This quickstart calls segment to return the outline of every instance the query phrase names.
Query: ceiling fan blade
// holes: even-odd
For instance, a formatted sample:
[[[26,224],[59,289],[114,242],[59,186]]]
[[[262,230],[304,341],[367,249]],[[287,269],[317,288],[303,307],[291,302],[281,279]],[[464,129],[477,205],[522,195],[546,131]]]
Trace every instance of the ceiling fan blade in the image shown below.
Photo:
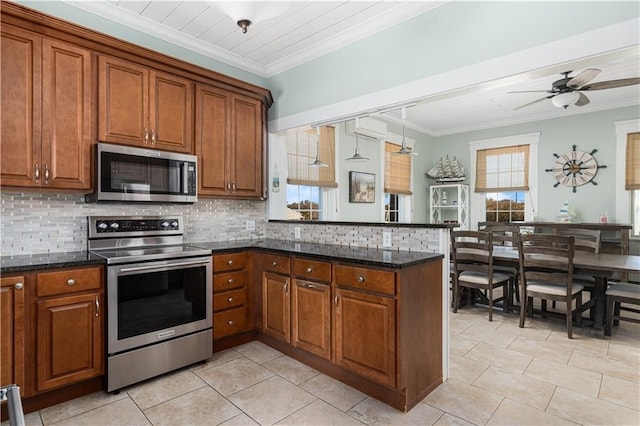
[[[507,92],[507,94],[522,93],[553,93],[552,91],[546,90],[532,90],[528,91],[513,91]]]
[[[547,99],[549,99],[556,95],[553,95],[549,96],[543,97],[528,103],[520,106],[514,109],[514,111],[518,110],[525,107],[529,106]]]
[[[580,90],[600,90],[613,88],[622,87],[633,85],[640,84],[640,76],[635,78],[631,78],[615,80],[604,81],[590,84],[580,88]]]
[[[586,105],[590,103],[590,101],[588,97],[582,93],[580,93],[580,96],[574,105],[577,106],[582,106]]]
[[[580,87],[584,85],[596,77],[602,70],[596,69],[586,69],[570,80],[566,83],[567,87],[576,88]]]

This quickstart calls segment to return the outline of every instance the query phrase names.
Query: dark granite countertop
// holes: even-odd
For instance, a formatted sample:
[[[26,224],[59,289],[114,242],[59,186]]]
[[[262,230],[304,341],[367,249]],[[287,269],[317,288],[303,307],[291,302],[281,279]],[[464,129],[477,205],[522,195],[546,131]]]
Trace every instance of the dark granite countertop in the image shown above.
[[[192,242],[188,244],[211,250],[213,254],[254,248],[278,252],[285,254],[298,254],[325,260],[337,260],[372,266],[380,266],[394,268],[401,268],[442,258],[442,254],[434,253],[401,251],[395,250],[382,250],[366,248],[292,241],[266,239],[264,240],[249,240],[214,242]],[[100,264],[105,264],[104,259],[93,256],[87,252],[73,252],[69,253],[57,253],[11,256],[0,256],[0,274],[54,268],[62,268]]]

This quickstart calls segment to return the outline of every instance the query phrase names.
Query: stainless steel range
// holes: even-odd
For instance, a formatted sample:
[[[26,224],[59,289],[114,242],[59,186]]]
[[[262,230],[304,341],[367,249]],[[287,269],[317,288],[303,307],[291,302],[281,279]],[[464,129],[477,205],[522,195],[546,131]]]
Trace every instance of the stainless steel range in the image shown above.
[[[88,221],[88,249],[92,255],[107,259],[107,391],[112,391],[175,369],[212,357],[212,274],[211,251],[183,243],[183,221],[181,216],[152,217],[132,216],[106,217],[89,216]]]

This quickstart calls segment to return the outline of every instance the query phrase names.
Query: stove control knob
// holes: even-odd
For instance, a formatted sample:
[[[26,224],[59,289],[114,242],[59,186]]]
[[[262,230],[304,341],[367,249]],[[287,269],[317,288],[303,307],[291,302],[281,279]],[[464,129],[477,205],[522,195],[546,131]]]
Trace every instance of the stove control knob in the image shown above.
[[[104,230],[108,228],[108,225],[105,223],[104,222],[100,222],[97,226],[98,230]]]
[[[167,228],[169,227],[169,223],[165,221],[161,223],[161,227],[163,228]]]
[[[110,224],[110,226],[113,230],[117,230],[118,229],[120,225],[116,222],[114,222]]]
[[[171,227],[176,228],[177,228],[179,224],[178,221],[175,221],[171,223]]]

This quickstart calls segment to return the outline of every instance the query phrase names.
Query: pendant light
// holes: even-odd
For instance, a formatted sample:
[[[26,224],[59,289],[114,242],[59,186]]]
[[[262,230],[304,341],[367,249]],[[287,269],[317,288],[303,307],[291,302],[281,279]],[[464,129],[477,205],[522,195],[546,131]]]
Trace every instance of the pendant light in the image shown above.
[[[363,157],[365,156],[360,155],[359,150],[358,136],[359,134],[358,129],[359,131],[359,119],[357,116],[355,119],[355,134],[356,140],[355,151],[354,155],[346,159],[348,161],[367,161],[370,159],[367,157]]]
[[[308,164],[308,166],[313,167],[328,167],[328,164],[325,163],[319,160],[318,151],[319,151],[320,141],[320,126],[316,126],[316,147],[317,151],[316,155],[315,160],[314,162]]]
[[[407,147],[405,141],[405,131],[406,111],[406,107],[402,107],[402,142],[401,149],[390,154],[393,155],[418,155],[417,153]]]

